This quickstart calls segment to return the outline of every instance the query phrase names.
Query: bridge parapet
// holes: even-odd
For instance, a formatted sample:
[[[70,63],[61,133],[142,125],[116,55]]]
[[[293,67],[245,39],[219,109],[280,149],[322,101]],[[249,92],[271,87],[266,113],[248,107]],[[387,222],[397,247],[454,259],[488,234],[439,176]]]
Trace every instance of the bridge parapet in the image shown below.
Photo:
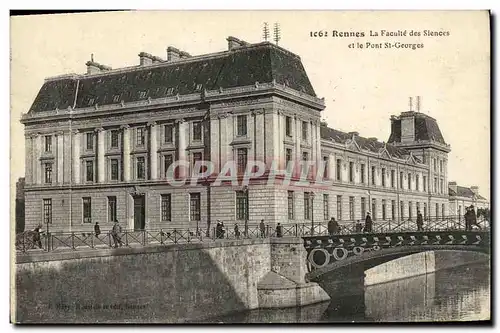
[[[389,249],[392,254],[397,251],[413,253],[435,249],[448,249],[452,248],[467,249],[490,253],[490,233],[485,231],[458,231],[438,231],[360,234],[320,236],[311,236],[303,237],[305,247],[307,254],[308,269],[310,273],[318,270],[326,271],[342,262],[349,263],[384,255]],[[316,276],[320,272],[316,273],[309,276]]]

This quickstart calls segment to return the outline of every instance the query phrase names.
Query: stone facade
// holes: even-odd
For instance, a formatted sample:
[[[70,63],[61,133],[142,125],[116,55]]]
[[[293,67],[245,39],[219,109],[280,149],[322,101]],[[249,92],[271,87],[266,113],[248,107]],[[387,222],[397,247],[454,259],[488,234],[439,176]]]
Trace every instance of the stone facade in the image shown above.
[[[443,140],[435,120],[419,112],[410,111],[392,118],[393,126],[388,144],[361,137],[356,133],[343,133],[329,128],[320,122],[324,101],[316,96],[298,56],[270,43],[250,44],[230,37],[228,51],[195,57],[180,51],[179,57],[169,56],[167,61],[144,53],[140,53],[140,66],[113,70],[91,61],[92,70],[82,75],[71,74],[47,79],[29,112],[22,117],[26,140],[26,230],[47,222],[51,231],[91,231],[95,222],[99,222],[102,230],[108,230],[116,219],[127,229],[189,228],[203,230],[219,219],[231,224],[236,222],[254,227],[262,219],[273,228],[278,222],[283,224],[323,222],[331,217],[344,221],[363,219],[366,212],[371,211],[375,221],[414,219],[418,208],[425,216],[440,217],[448,215],[447,170],[447,154],[451,149]],[[240,177],[236,183],[224,182],[218,185],[216,179],[229,161],[262,161],[269,171],[273,165],[284,171],[289,161],[298,162],[306,159],[313,162],[308,175],[300,182],[301,168],[293,168],[289,184],[277,175],[275,182],[268,182],[270,174],[266,172],[244,186]],[[198,179],[192,179],[194,162],[199,160],[211,161],[215,169]],[[189,165],[168,173],[169,164],[187,160]],[[240,66],[237,81],[227,66]],[[171,180],[186,182],[181,186],[173,186]],[[172,73],[180,73],[177,79],[172,79]],[[317,175],[326,176],[319,181]]]

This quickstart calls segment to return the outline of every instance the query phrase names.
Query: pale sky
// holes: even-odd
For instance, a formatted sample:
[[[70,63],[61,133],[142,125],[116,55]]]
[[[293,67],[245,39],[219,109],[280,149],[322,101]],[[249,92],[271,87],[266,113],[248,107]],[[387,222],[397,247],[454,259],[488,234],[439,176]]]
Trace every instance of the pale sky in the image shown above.
[[[132,12],[50,15],[11,18],[11,179],[15,192],[15,181],[24,175],[24,140],[23,127],[19,121],[21,114],[28,111],[46,77],[69,73],[84,73],[92,52],[96,62],[116,68],[139,64],[138,53],[142,51],[166,58],[166,48],[171,45],[195,55],[227,50],[227,36],[232,36],[254,43],[262,41],[262,22],[279,22],[282,36],[279,45],[299,55],[317,95],[325,98],[326,108],[323,114],[330,127],[345,131],[358,131],[360,135],[386,141],[390,133],[390,116],[408,110],[408,96],[422,96],[422,111],[436,118],[446,142],[451,145],[448,168],[449,180],[464,186],[478,185],[483,196],[489,198],[490,182],[490,44],[488,12],[404,12],[264,11],[186,12],[142,11]],[[370,30],[377,31],[384,30],[448,31],[451,35],[439,37],[369,37]],[[347,46],[353,42],[398,42],[407,43],[424,43],[423,49],[352,49]],[[338,38],[331,37],[332,30],[365,32],[365,37]],[[310,37],[310,31],[321,31],[328,31],[328,37]]]

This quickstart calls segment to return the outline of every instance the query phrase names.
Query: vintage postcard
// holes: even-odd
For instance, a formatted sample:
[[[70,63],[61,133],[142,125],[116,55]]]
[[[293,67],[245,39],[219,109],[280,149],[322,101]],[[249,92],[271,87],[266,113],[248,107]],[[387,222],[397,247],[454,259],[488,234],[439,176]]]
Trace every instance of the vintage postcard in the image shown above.
[[[486,11],[138,11],[19,16],[11,18],[11,322],[15,324],[68,323],[319,323],[491,321],[490,209],[490,13]]]

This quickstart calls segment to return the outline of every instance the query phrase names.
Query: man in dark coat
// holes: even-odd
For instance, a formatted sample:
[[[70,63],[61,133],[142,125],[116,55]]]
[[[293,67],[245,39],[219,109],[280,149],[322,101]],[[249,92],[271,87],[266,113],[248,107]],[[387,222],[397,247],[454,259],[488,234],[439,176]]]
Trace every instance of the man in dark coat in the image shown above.
[[[423,217],[420,211],[418,209],[417,214],[417,221],[416,219],[417,225],[417,231],[423,231]]]
[[[94,226],[94,232],[96,237],[97,237],[101,234],[100,227],[97,221]]]
[[[471,229],[471,215],[470,208],[468,207],[466,207],[466,213],[464,214],[465,226],[465,230],[468,231]]]
[[[266,237],[265,236],[265,227],[264,220],[262,219],[259,225],[260,233],[262,238]]]
[[[237,224],[235,224],[234,229],[234,233],[236,238],[239,239],[240,237],[240,233],[239,228]]]
[[[332,235],[338,233],[339,229],[339,225],[337,221],[336,221],[334,217],[332,217],[328,223],[328,231],[329,235]]]
[[[276,237],[282,237],[283,233],[281,224],[279,222],[276,227]]]
[[[370,212],[367,212],[367,214],[365,220],[364,232],[369,233],[373,232],[372,231],[372,218],[371,220]]]

